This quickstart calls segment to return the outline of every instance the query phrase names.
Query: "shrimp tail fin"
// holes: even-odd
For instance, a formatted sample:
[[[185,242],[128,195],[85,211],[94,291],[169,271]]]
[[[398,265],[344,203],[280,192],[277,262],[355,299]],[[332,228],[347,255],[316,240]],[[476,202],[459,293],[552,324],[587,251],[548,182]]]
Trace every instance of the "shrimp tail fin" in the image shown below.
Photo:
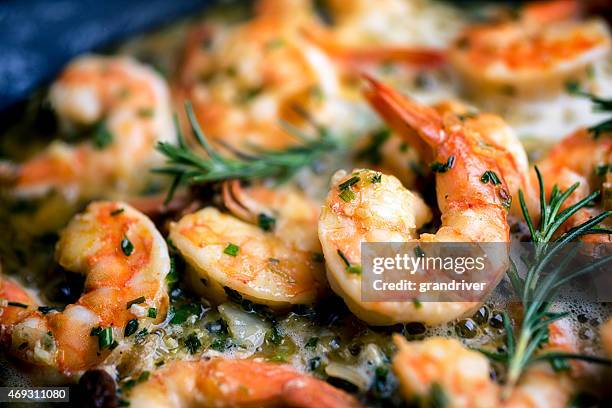
[[[441,144],[446,136],[441,115],[434,109],[420,104],[402,95],[390,87],[380,82],[367,74],[363,74],[364,79],[368,82],[369,87],[365,92],[365,96],[371,105],[396,132],[407,141],[425,157],[431,156],[431,150]]]

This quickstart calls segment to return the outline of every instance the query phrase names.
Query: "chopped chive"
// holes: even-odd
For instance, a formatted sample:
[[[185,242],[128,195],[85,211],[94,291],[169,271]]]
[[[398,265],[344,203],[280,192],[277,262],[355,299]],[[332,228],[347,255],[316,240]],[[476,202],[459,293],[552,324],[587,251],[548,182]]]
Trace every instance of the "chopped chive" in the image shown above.
[[[370,180],[372,184],[382,183],[381,182],[382,178],[382,174],[380,173],[376,173],[376,174],[372,176]]]
[[[135,333],[137,331],[138,327],[138,323],[137,319],[132,319],[127,322],[127,323],[124,330],[124,337],[128,337]]]
[[[346,268],[346,270],[347,272],[360,275],[362,273],[362,269],[361,265],[352,265]]]
[[[117,209],[116,209],[112,211],[111,211],[110,215],[112,216],[116,216],[124,212],[124,208],[119,208]]]
[[[126,308],[126,309],[130,309],[131,306],[135,304],[145,303],[145,297],[143,296],[141,296],[139,297],[128,302],[127,301]]]
[[[99,350],[103,350],[105,348],[109,347],[113,342],[112,331],[111,327],[102,328],[97,326],[96,328],[92,329],[89,336],[97,336],[98,340]]]
[[[453,168],[455,161],[455,156],[451,156],[447,159],[446,163],[434,162],[430,165],[431,170],[435,172],[442,173],[447,172],[448,170]]]
[[[355,197],[355,195],[352,190],[348,189],[343,189],[339,195],[339,196],[343,201],[348,203],[348,202],[352,201]]]
[[[130,240],[126,237],[124,237],[121,242],[121,249],[123,253],[127,256],[129,256],[133,253],[134,249],[134,247]]]
[[[344,182],[340,184],[339,184],[338,188],[341,190],[345,190],[352,186],[360,181],[360,177],[357,176],[353,176]]]
[[[350,262],[343,252],[339,249],[338,248],[337,252],[339,256],[340,256],[342,260],[345,264],[346,267],[350,267],[351,263]]]
[[[236,245],[232,243],[229,243],[223,252],[228,255],[235,257],[236,257],[239,251],[239,246]]]
[[[494,185],[498,185],[502,183],[501,182],[499,178],[495,172],[490,170],[486,170],[483,174],[480,179],[481,182],[485,184],[489,182]]]
[[[156,318],[157,316],[157,312],[156,308],[149,308],[147,314],[148,317],[151,318]]]
[[[422,308],[422,304],[418,298],[414,298],[413,300],[412,298],[412,302],[416,310]]]
[[[425,257],[426,254],[425,253],[421,247],[417,245],[414,249],[414,252],[417,257]]]
[[[258,225],[262,230],[267,231],[272,231],[274,228],[276,224],[276,219],[264,213],[260,213],[258,216]]]
[[[13,302],[11,301],[6,304],[9,306],[10,306],[22,308],[28,308],[28,305],[18,302]]]

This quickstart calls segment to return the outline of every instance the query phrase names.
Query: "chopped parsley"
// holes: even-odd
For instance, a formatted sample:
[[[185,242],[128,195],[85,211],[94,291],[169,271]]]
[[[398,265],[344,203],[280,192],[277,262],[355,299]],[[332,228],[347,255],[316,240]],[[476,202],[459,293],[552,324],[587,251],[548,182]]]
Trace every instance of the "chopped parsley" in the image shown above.
[[[134,247],[131,241],[125,236],[122,240],[120,246],[122,251],[126,256],[130,256],[133,252],[134,251]]]
[[[496,173],[490,170],[486,170],[483,174],[480,179],[481,182],[485,184],[491,182],[491,184],[496,185],[502,184],[499,178]]]
[[[236,245],[232,243],[229,243],[223,251],[226,254],[230,256],[236,257],[239,251],[239,246]]]
[[[137,298],[130,301],[126,303],[126,309],[130,309],[131,306],[135,304],[140,304],[145,302],[145,297],[143,296],[141,296]]]
[[[262,230],[267,231],[272,231],[275,227],[276,223],[276,219],[264,213],[260,213],[258,216],[258,225]]]
[[[137,331],[138,327],[138,323],[137,319],[130,319],[127,323],[124,330],[124,337],[128,337],[132,335]]]
[[[444,173],[453,168],[455,161],[455,156],[451,156],[447,159],[446,163],[434,162],[430,165],[431,170],[438,173]]]

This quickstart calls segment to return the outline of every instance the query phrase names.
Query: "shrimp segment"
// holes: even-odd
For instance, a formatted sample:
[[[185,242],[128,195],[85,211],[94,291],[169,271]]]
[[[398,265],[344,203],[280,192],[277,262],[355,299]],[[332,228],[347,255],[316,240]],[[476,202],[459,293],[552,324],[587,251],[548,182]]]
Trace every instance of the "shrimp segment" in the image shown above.
[[[153,148],[158,141],[175,141],[175,130],[172,121],[168,89],[162,78],[152,70],[129,58],[123,57],[112,57],[86,56],[73,61],[49,90],[51,104],[66,127],[73,128],[92,126],[96,129],[92,140],[72,146],[62,142],[55,142],[40,154],[18,167],[14,190],[18,195],[38,194],[53,189],[71,193],[84,198],[91,198],[104,193],[109,189],[116,191],[130,191],[143,185],[142,171],[146,170],[160,158]]]
[[[9,305],[0,308],[0,322],[3,332],[11,336],[12,353],[35,364],[51,366],[66,374],[74,373],[96,365],[108,356],[112,339],[123,341],[124,328],[129,319],[136,318],[141,325],[163,320],[168,308],[168,298],[165,278],[171,267],[166,243],[151,221],[128,205],[118,202],[96,202],[89,205],[84,213],[77,215],[62,232],[56,250],[57,259],[64,268],[86,276],[83,296],[74,304],[68,305],[62,312],[52,311],[46,314],[36,309],[36,304],[18,294],[14,284],[7,280],[2,280],[3,294],[9,300],[28,301],[28,312],[16,316]],[[96,330],[110,328],[110,341],[100,348],[99,339],[95,335]],[[157,317],[153,319],[145,318],[148,308],[155,308]]]
[[[610,49],[610,37],[605,23],[596,20],[585,22],[571,22],[567,18],[571,8],[563,7],[553,7],[555,3],[567,2],[552,2],[545,7],[539,6],[527,12],[517,21],[477,25],[469,27],[456,39],[449,52],[449,60],[458,72],[467,79],[467,84],[479,90],[503,91],[511,87],[512,91],[527,95],[551,89],[560,90],[567,79],[579,74],[584,75],[589,64],[605,55]]]
[[[170,238],[189,264],[192,287],[214,301],[221,302],[227,299],[224,286],[237,291],[251,301],[268,305],[275,308],[285,308],[292,304],[312,304],[325,288],[325,281],[322,263],[317,261],[315,252],[300,249],[271,232],[267,232],[256,226],[244,222],[230,215],[221,213],[215,208],[209,207],[184,217],[170,226]]]
[[[220,408],[263,407],[328,408],[359,407],[360,405],[354,397],[329,385],[323,381],[296,371],[291,366],[247,360],[230,360],[216,358],[209,360],[172,362],[165,368],[154,373],[148,381],[133,388],[130,394],[130,406],[137,408],[172,407],[213,407]]]

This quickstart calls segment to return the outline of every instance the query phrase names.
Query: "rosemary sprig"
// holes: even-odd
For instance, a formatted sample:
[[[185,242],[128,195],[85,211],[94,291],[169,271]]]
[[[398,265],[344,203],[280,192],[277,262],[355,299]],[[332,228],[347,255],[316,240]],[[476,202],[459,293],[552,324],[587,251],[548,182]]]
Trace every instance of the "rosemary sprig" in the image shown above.
[[[523,193],[519,190],[519,199],[524,218],[528,226],[535,250],[532,259],[527,260],[529,266],[524,279],[520,277],[513,261],[508,272],[510,282],[520,298],[523,306],[523,318],[517,335],[513,328],[509,316],[504,314],[504,326],[506,334],[506,350],[502,353],[484,352],[489,358],[506,364],[508,369],[505,393],[507,395],[516,384],[525,368],[534,363],[541,361],[548,361],[555,366],[560,366],[570,359],[575,359],[604,364],[612,364],[610,360],[594,356],[573,353],[553,352],[537,353],[541,346],[548,341],[548,328],[550,324],[566,317],[568,313],[550,311],[550,307],[560,287],[572,279],[589,273],[612,261],[612,256],[607,256],[565,276],[560,276],[577,252],[576,248],[568,249],[566,244],[586,234],[612,233],[612,230],[596,227],[612,213],[608,210],[556,237],[555,234],[561,225],[571,216],[585,207],[598,196],[600,192],[595,192],[576,203],[562,210],[562,206],[579,184],[575,184],[563,192],[554,186],[547,202],[543,178],[536,166],[540,197],[540,220],[536,227],[528,212]],[[549,274],[545,274],[544,269],[556,257],[560,260]]]
[[[602,98],[581,90],[580,85],[576,82],[568,82],[566,85],[567,90],[572,94],[583,96],[589,98],[593,104],[593,110],[597,112],[608,112],[612,113],[612,98],[606,99]],[[593,136],[596,140],[601,134],[612,131],[612,116],[602,122],[592,126],[587,129]]]
[[[177,187],[182,184],[201,184],[232,179],[252,179],[273,178],[283,181],[289,179],[301,168],[310,165],[326,153],[339,147],[325,127],[315,125],[319,137],[313,138],[305,135],[298,129],[286,123],[281,124],[287,131],[300,140],[301,144],[277,151],[254,147],[252,153],[233,151],[235,157],[225,157],[212,147],[200,127],[190,102],[186,102],[185,107],[188,119],[198,144],[206,152],[206,156],[199,155],[187,144],[177,124],[178,140],[178,145],[164,142],[159,142],[156,148],[167,158],[166,166],[152,170],[157,173],[164,174],[174,177],[166,202],[171,199]]]

